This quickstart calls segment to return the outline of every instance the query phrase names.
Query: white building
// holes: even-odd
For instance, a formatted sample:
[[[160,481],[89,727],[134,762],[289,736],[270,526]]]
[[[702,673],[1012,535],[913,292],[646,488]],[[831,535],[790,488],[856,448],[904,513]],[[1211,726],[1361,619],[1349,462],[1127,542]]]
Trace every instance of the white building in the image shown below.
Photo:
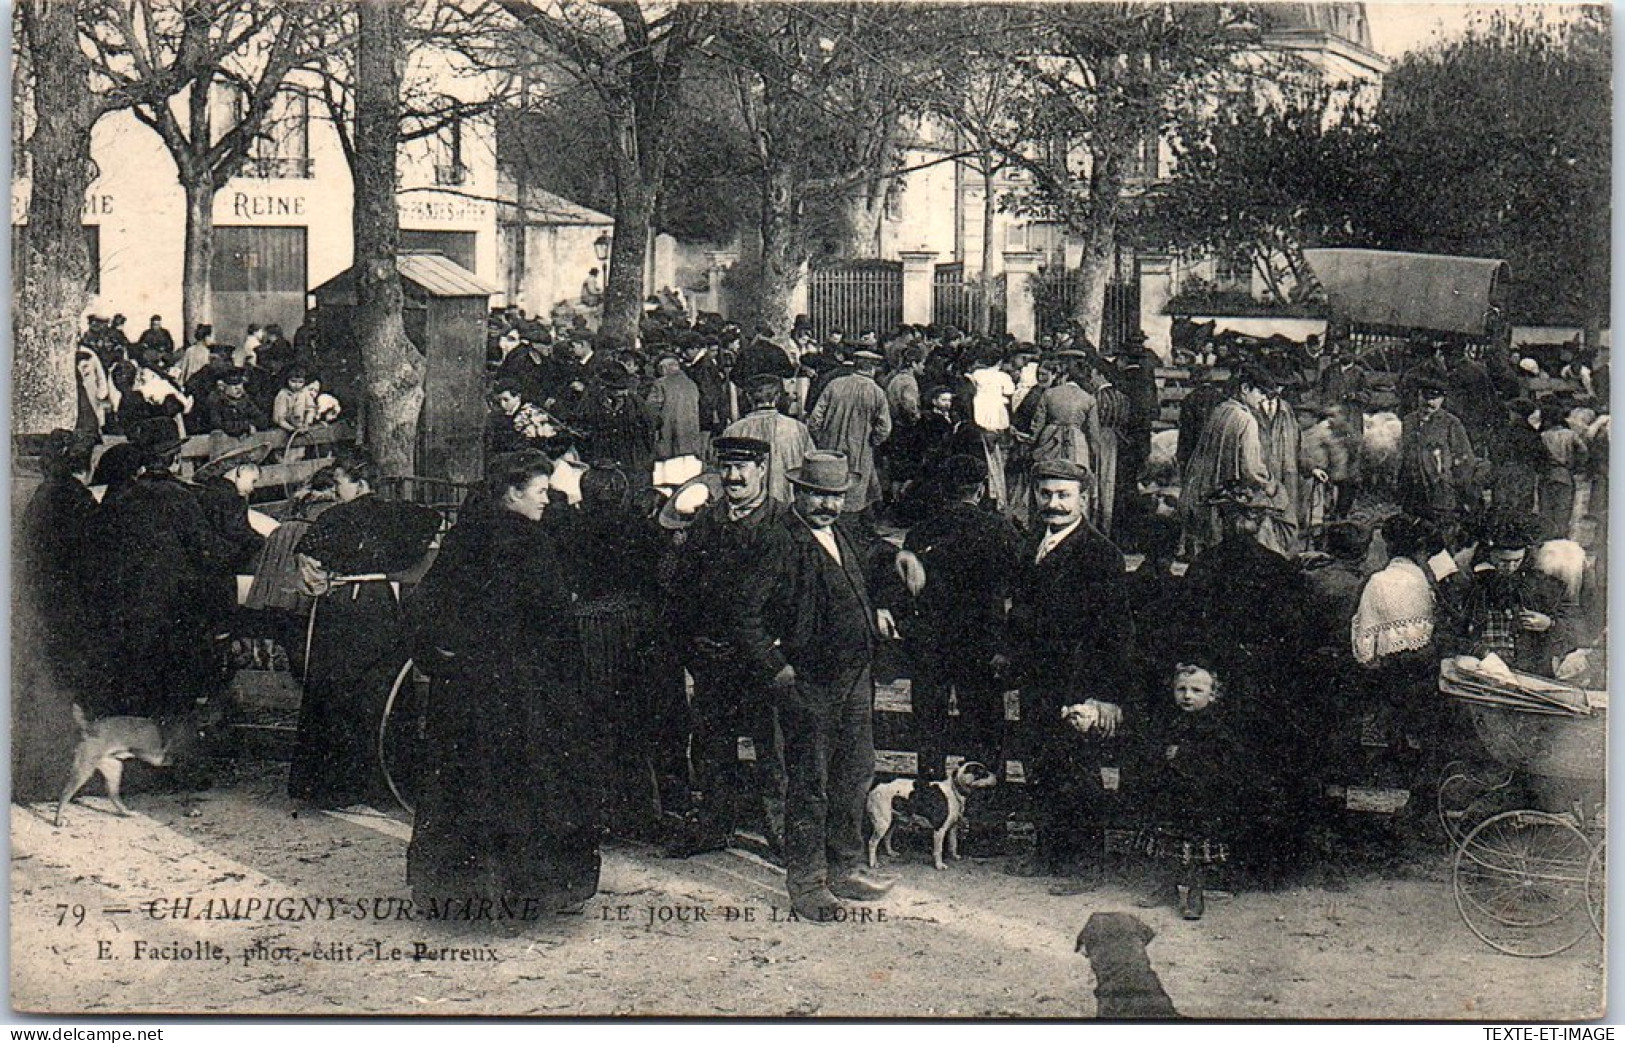
[[[896,260],[905,252],[932,253],[937,264],[962,264],[967,275],[979,274],[982,266],[985,183],[981,173],[962,162],[942,162],[908,173],[881,229],[876,256]],[[1374,101],[1390,62],[1374,51],[1363,3],[1270,3],[1270,22],[1257,55],[1261,61],[1286,56],[1302,67],[1296,75],[1300,81],[1328,85],[1371,85],[1365,100]],[[1256,296],[1263,288],[1247,265],[1221,258],[1181,259],[1157,256],[1137,256],[1126,247],[1119,252],[1117,278],[1126,286],[1137,287],[1138,316],[1124,316],[1127,323],[1138,322],[1157,351],[1167,350],[1169,319],[1162,311],[1185,278],[1196,274],[1208,282]],[[1003,273],[1006,253],[1033,252],[1043,266],[1073,269],[1079,265],[1083,246],[1059,224],[998,211],[992,221],[991,274]],[[1130,197],[1172,170],[1167,142],[1149,139],[1140,148],[1127,192]],[[904,164],[914,168],[954,153],[956,143],[926,126]],[[993,179],[993,193],[996,198],[1023,188],[1026,176],[1019,168],[1007,167]]]
[[[347,269],[352,259],[352,180],[334,125],[319,102],[292,84],[279,96],[267,131],[238,175],[215,195],[211,311],[217,338],[229,342],[241,337],[248,322],[280,322],[290,334],[303,320],[306,290]],[[126,110],[106,115],[93,130],[92,156],[99,173],[86,194],[83,218],[95,272],[92,312],[127,314],[132,335],[155,313],[180,337],[186,199],[173,160],[158,135]],[[438,250],[491,282],[498,282],[494,160],[487,120],[456,124],[436,136],[406,144],[400,171],[400,214],[403,249]],[[13,174],[12,224],[26,223],[31,171],[22,163]],[[216,90],[216,102],[224,109],[232,103],[226,91]]]

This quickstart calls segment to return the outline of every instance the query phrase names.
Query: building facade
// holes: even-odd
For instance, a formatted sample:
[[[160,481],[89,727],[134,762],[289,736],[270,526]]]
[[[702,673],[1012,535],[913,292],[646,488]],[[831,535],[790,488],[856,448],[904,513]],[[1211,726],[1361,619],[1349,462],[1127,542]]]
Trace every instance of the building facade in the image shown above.
[[[1073,270],[1081,262],[1082,243],[1061,225],[995,208],[990,229],[985,229],[984,203],[990,190],[995,200],[1026,188],[1026,173],[1009,165],[993,177],[991,188],[981,172],[964,162],[949,159],[958,148],[950,136],[928,122],[920,126],[903,166],[917,168],[905,177],[878,235],[876,256],[892,260],[929,254],[936,264],[959,264],[969,277],[982,274],[985,238],[991,232],[990,275],[1003,275],[1010,256],[1043,270]],[[1269,5],[1269,21],[1254,59],[1294,70],[1282,75],[1282,89],[1289,89],[1289,80],[1315,85],[1370,88],[1361,92],[1362,101],[1374,102],[1390,63],[1373,49],[1364,3],[1282,3]],[[1171,320],[1163,309],[1192,277],[1245,295],[1260,296],[1263,283],[1247,266],[1222,257],[1174,257],[1137,253],[1125,246],[1118,251],[1115,278],[1121,289],[1114,301],[1137,300],[1137,320],[1155,350],[1167,355]],[[1126,194],[1131,198],[1172,171],[1169,143],[1149,138],[1137,151]]]

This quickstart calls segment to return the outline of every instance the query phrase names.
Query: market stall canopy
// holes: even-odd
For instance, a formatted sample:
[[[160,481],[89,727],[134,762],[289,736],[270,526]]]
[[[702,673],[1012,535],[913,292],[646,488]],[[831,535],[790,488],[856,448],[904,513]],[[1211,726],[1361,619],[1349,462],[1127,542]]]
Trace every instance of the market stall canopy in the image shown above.
[[[1504,260],[1357,249],[1308,249],[1303,255],[1326,294],[1330,317],[1356,325],[1419,329],[1477,335],[1485,334],[1493,308],[1499,308],[1509,268]]]

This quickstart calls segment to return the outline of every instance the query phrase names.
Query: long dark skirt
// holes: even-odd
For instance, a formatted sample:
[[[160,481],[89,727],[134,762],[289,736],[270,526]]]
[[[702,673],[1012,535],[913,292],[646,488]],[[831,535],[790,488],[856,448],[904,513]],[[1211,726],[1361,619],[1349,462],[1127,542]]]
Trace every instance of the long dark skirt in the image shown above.
[[[318,601],[300,715],[298,739],[290,771],[289,796],[330,807],[391,800],[376,747],[379,726],[391,686],[407,656],[399,607],[390,584],[375,580],[341,588]]]
[[[595,895],[599,881],[600,800],[606,764],[600,730],[571,685],[559,684],[522,664],[483,661],[460,664],[456,675],[433,679],[426,716],[425,764],[416,801],[413,836],[408,849],[408,879],[418,901],[492,900],[503,916],[524,919],[576,905]],[[569,653],[569,649],[538,649],[538,660]]]

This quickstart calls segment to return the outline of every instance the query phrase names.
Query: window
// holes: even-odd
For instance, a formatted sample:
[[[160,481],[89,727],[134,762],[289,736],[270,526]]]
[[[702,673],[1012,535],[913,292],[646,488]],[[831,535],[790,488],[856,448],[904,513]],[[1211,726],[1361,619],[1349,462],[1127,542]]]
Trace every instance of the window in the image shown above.
[[[456,119],[440,129],[434,137],[434,183],[438,186],[462,186],[468,179],[468,169],[464,162],[462,120]]]
[[[1159,163],[1161,151],[1160,133],[1154,130],[1137,142],[1128,177],[1133,179],[1156,180],[1160,175]]]
[[[275,97],[245,160],[242,176],[260,178],[309,178],[313,176],[313,166],[311,161],[309,123],[310,99],[307,94],[297,91],[283,91]],[[238,112],[244,111],[247,105],[238,91]]]

